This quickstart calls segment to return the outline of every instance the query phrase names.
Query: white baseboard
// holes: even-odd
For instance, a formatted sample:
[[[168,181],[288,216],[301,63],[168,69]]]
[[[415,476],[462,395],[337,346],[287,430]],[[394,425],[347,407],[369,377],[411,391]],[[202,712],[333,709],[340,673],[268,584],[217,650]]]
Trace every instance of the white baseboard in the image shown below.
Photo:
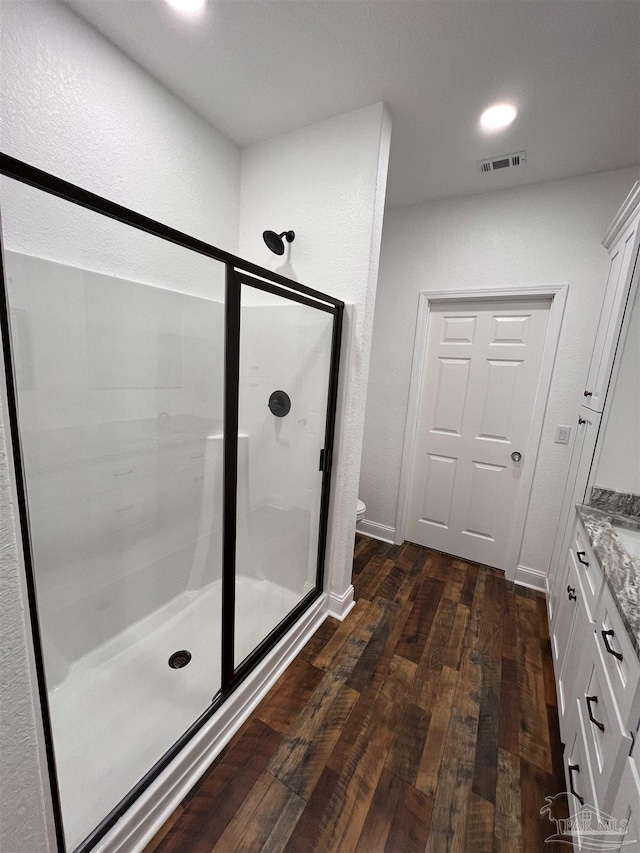
[[[395,532],[395,528],[390,526],[384,525],[364,519],[357,524],[356,531],[362,534],[390,544],[394,544]]]
[[[309,609],[278,644],[235,691],[218,711],[191,740],[171,763],[138,799],[94,849],[96,853],[141,853],[154,836],[266,694],[307,641],[320,626],[328,614],[328,600],[325,593]]]
[[[522,586],[546,593],[547,589],[547,576],[544,571],[533,569],[522,565],[518,565],[515,574],[515,583]]]
[[[342,595],[332,592],[329,593],[328,608],[328,614],[342,622],[355,605],[354,594],[354,588],[351,584]]]

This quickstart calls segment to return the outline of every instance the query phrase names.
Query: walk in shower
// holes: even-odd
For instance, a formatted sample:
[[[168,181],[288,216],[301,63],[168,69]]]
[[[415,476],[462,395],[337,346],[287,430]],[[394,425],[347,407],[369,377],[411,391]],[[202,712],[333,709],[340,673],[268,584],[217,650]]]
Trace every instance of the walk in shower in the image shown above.
[[[60,850],[89,850],[321,593],[343,304],[335,299],[235,257],[2,155],[0,159],[4,297],[1,312],[8,403],[25,563]]]

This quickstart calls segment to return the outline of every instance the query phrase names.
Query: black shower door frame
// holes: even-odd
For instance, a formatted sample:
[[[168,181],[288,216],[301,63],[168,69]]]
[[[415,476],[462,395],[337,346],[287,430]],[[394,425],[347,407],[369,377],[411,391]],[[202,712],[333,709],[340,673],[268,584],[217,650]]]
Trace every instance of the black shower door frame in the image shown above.
[[[255,667],[275,646],[296,622],[323,593],[324,575],[342,331],[344,302],[252,263],[88,191],[0,152],[0,174],[84,208],[225,264],[224,464],[223,477],[222,667],[221,688],[213,698],[211,704],[87,837],[75,849],[74,853],[88,853],[106,834],[223,704]],[[238,667],[234,666],[236,525],[240,328],[241,317],[240,302],[242,286],[259,289],[331,314],[333,322],[324,446],[320,461],[322,476],[316,580],[315,586],[268,635]],[[8,296],[5,278],[2,235],[0,232],[0,322],[20,529],[36,669],[58,851],[66,853],[61,806],[37,605],[37,598],[29,522],[28,501],[18,417],[17,389],[12,351]]]

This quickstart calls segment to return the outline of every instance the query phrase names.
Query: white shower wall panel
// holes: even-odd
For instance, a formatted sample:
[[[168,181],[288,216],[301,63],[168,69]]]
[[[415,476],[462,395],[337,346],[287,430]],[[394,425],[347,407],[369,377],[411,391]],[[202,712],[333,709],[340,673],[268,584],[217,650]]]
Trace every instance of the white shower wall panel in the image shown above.
[[[263,304],[256,304],[262,296],[244,287],[243,292],[240,363],[240,431],[248,435],[248,494],[252,515],[248,517],[246,530],[239,530],[239,570],[250,577],[273,577],[274,564],[281,563],[277,555],[284,553],[297,556],[287,561],[291,571],[277,573],[277,582],[302,595],[314,586],[317,562],[317,520],[319,513],[319,451],[324,445],[326,421],[326,399],[318,390],[326,387],[331,345],[331,322],[327,314],[299,304],[269,304],[270,295],[262,295]],[[291,401],[291,411],[284,417],[275,417],[267,408],[270,394],[278,390],[286,391]]]
[[[326,379],[326,368],[331,345],[331,331],[327,323],[321,321],[305,306],[293,304],[289,306],[243,306],[240,393],[242,401],[239,429],[250,438],[250,480],[251,506],[257,506],[266,502],[275,507],[286,508],[297,506],[308,509],[308,483],[299,483],[293,472],[290,456],[291,450],[295,455],[296,467],[309,469],[308,459],[301,460],[300,455],[312,452],[305,436],[324,437],[325,413],[317,410],[317,389]],[[282,389],[291,397],[292,410],[285,418],[265,417],[265,411],[271,392]]]
[[[55,686],[65,679],[71,666],[187,590],[196,591],[221,578],[223,447],[222,419],[224,304],[10,251],[7,260],[17,379],[31,521],[31,534],[49,685]],[[280,300],[278,305],[244,305],[242,314],[241,417],[238,445],[238,575],[273,582],[302,596],[314,586],[317,561],[317,519],[319,512],[319,449],[324,443],[326,410],[318,408],[318,389],[326,386],[332,326],[328,314]],[[287,390],[293,407],[286,418],[273,417],[266,406],[272,390]],[[291,571],[285,571],[284,553],[290,558]],[[240,630],[250,627],[244,611]],[[287,613],[276,609],[276,624]]]
[[[9,251],[6,260],[33,554],[49,685],[59,683],[73,663],[183,592],[193,580],[194,560],[197,552],[201,585],[220,577],[222,462],[222,440],[210,442],[207,436],[222,434],[224,304]],[[206,493],[213,495],[208,504],[208,527],[201,522]],[[207,548],[196,543],[206,536]]]

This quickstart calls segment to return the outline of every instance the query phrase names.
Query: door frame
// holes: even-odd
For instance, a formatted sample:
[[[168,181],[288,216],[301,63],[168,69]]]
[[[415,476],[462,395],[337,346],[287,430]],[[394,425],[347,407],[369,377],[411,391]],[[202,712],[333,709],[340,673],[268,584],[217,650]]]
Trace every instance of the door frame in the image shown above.
[[[433,290],[420,291],[419,297],[403,449],[394,541],[398,546],[404,541],[408,522],[408,505],[415,450],[421,389],[425,364],[429,322],[432,305],[457,302],[546,298],[551,300],[547,330],[535,399],[531,427],[524,455],[533,463],[525,466],[515,510],[514,523],[509,546],[505,575],[508,580],[515,581],[524,530],[546,408],[569,288],[568,283],[549,285],[443,291]]]

